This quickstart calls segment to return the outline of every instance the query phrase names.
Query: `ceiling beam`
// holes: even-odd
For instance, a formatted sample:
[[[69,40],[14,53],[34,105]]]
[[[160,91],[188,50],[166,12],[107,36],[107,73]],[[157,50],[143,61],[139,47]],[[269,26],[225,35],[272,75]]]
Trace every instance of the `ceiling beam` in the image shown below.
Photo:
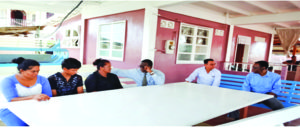
[[[278,10],[270,6],[259,1],[245,1],[247,0],[243,1],[245,2],[259,8],[267,11],[273,13],[278,13]]]
[[[292,1],[290,1],[292,0],[288,1],[297,7],[300,8],[300,1]]]
[[[246,15],[248,16],[252,14],[248,11],[242,10],[244,9],[238,8],[238,7],[223,3],[216,1],[201,1],[215,6],[216,6],[221,8],[235,12],[241,14]]]
[[[229,23],[233,25],[251,24],[266,23],[282,22],[295,21],[300,21],[300,16],[299,18],[300,12],[290,12],[288,13],[273,14],[261,15],[251,16],[243,17],[231,18],[229,19]]]
[[[158,8],[172,6],[182,4],[187,4],[195,2],[198,2],[196,1],[192,1],[178,0],[174,1],[170,0],[168,1],[158,1],[160,2],[156,1],[151,1],[150,4],[154,7],[160,7]]]
[[[283,23],[273,23],[276,25],[287,28],[290,28],[291,26],[287,24]]]

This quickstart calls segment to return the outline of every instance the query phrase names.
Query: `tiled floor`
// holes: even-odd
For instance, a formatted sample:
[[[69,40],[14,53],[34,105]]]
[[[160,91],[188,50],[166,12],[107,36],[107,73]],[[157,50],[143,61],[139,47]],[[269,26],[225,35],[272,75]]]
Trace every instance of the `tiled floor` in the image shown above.
[[[220,116],[216,118],[209,120],[199,124],[200,125],[195,125],[198,126],[204,126],[201,124],[206,124],[212,126],[214,126],[226,123],[233,121],[226,117],[226,115],[221,115],[223,116]],[[266,109],[252,106],[249,106],[248,109],[248,117],[264,113],[272,111],[270,109]],[[296,120],[291,121],[285,126],[300,126],[300,118]]]

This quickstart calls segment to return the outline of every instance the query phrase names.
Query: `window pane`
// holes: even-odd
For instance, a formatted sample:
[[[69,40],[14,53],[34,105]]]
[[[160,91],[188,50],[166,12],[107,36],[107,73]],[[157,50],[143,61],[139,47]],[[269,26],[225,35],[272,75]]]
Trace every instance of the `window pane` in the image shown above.
[[[207,39],[205,38],[201,38],[197,37],[197,39],[196,44],[201,45],[207,45]]]
[[[78,37],[78,32],[75,30],[73,30],[73,37]]]
[[[192,50],[192,45],[179,45],[179,51],[182,52],[190,52],[191,54]]]
[[[123,56],[123,51],[114,51],[113,49],[112,53],[112,57],[122,58]]]
[[[186,27],[182,27],[181,32],[181,34],[188,35],[192,35],[190,36],[194,35],[194,28]]]
[[[208,36],[208,31],[206,30],[198,29],[197,34],[199,36],[206,36],[204,37]]]
[[[108,42],[100,42],[100,48],[103,49],[109,49],[110,47],[110,43]]]
[[[207,51],[207,47],[200,46],[196,46],[196,53],[206,53]]]
[[[191,55],[189,54],[179,54],[178,60],[187,60],[187,61],[191,60]]]
[[[193,42],[193,37],[180,36],[180,37],[179,43],[183,44],[181,43],[192,44]]]
[[[113,24],[113,32],[116,33],[125,33],[125,23],[123,22],[121,23],[117,23]]]
[[[100,36],[100,40],[103,41],[110,41],[110,34],[101,34]]]
[[[197,61],[201,61],[205,59],[206,57],[206,55],[195,55],[194,60]]]
[[[70,33],[71,31],[70,30],[66,30],[66,35],[64,36],[69,37],[70,37]]]
[[[116,33],[114,33],[112,39],[117,42],[124,42],[124,34]]]
[[[106,24],[104,25],[100,25],[100,32],[103,33],[107,32],[111,32],[111,24]]]
[[[102,56],[109,57],[109,51],[105,50],[100,50],[99,54],[100,53],[99,55]]]
[[[78,39],[72,39],[72,46],[76,46],[75,47],[79,46],[78,41]]]
[[[123,49],[123,43],[119,42],[113,42],[113,49]]]

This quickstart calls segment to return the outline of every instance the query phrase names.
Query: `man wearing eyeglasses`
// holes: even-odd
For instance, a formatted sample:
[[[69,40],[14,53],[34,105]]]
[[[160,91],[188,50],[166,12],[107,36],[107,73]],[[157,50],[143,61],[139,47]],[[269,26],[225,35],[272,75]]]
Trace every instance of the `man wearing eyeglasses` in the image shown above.
[[[280,91],[281,85],[281,76],[275,73],[271,72],[270,72],[267,70],[269,65],[268,62],[264,61],[257,61],[253,66],[253,72],[252,72],[247,75],[245,80],[243,84],[243,90],[246,91],[259,93],[272,95],[275,97],[261,102],[260,102],[267,106],[273,110],[276,110],[284,108],[284,107],[280,101],[276,99],[277,95]],[[228,116],[233,118],[238,119],[238,111],[236,111],[234,112],[229,114]]]
[[[221,76],[221,72],[217,69],[215,68],[216,64],[213,59],[205,59],[204,62],[204,66],[199,68],[198,68],[191,73],[188,78],[184,79],[188,82],[191,82],[197,78],[197,83],[199,84],[203,84],[213,86],[217,86],[217,88],[220,84]]]
[[[276,99],[277,95],[280,91],[281,85],[281,76],[275,73],[267,71],[269,65],[268,62],[264,61],[257,61],[253,66],[253,72],[248,74],[243,85],[243,89],[244,91],[248,91],[265,94],[273,95],[275,98],[270,99],[262,102],[264,104],[269,107],[273,110],[277,110],[283,108],[285,108],[284,107],[280,101]]]
[[[111,71],[111,73],[113,73],[120,77],[124,77],[133,79],[137,84],[137,86],[143,86],[156,85],[160,85],[164,84],[165,80],[165,74],[162,72],[158,70],[152,68],[153,63],[151,60],[147,59],[143,60],[142,60],[140,65],[138,66],[141,68],[133,69],[128,69],[128,70],[113,68]]]

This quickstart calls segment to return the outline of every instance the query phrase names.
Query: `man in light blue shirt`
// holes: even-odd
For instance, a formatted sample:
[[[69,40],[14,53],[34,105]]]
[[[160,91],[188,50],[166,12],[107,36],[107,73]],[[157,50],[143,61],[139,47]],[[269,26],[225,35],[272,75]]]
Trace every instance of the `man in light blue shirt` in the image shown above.
[[[213,59],[205,59],[204,62],[204,66],[196,69],[197,70],[194,70],[192,74],[190,74],[188,78],[184,79],[188,82],[192,82],[196,77],[197,79],[197,83],[199,84],[203,84],[213,86],[217,86],[217,88],[220,84],[221,76],[221,72],[217,69],[215,69],[215,66],[216,64]]]
[[[157,85],[161,85],[165,83],[165,74],[162,72],[158,70],[152,69],[153,62],[151,60],[147,59],[146,59],[142,61],[140,65],[140,69],[130,69],[126,70],[114,68],[111,71],[111,73],[113,73],[120,77],[124,77],[133,79],[137,84],[137,86],[142,86]]]
[[[283,108],[285,108],[284,107],[281,102],[276,99],[278,93],[280,92],[281,88],[281,76],[275,73],[267,71],[269,64],[268,66],[268,62],[264,61],[257,61],[253,66],[253,72],[248,74],[243,85],[243,89],[244,91],[248,91],[265,94],[273,95],[276,98],[272,98],[268,100],[263,101],[262,103],[269,107],[273,110],[277,110]]]
[[[267,106],[273,110],[276,110],[284,108],[284,107],[280,101],[276,99],[278,93],[280,92],[281,88],[281,76],[275,73],[267,71],[269,65],[268,62],[264,61],[257,61],[253,66],[253,72],[248,74],[243,84],[243,90],[246,91],[259,93],[272,95],[275,97],[261,102],[260,102]],[[229,118],[230,117],[237,119],[239,114],[238,115],[238,111],[236,111],[234,112],[229,114]]]

